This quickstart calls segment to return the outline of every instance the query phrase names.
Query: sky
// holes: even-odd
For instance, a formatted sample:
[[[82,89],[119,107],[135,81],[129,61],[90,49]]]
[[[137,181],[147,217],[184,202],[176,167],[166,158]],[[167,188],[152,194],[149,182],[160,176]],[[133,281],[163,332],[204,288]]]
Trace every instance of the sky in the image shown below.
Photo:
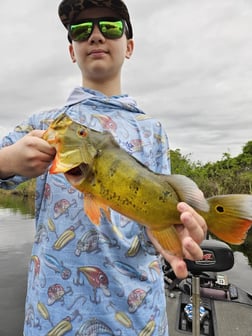
[[[135,98],[142,110],[161,121],[168,134],[171,150],[179,149],[183,155],[188,155],[192,161],[202,163],[220,161],[227,152],[232,158],[241,153],[244,145],[252,139],[252,8],[252,0],[125,0],[130,11],[134,31],[135,49],[131,59],[125,61],[123,73],[123,92],[127,93]],[[0,1],[1,18],[0,23],[1,51],[0,56],[0,137],[6,134],[21,121],[34,113],[49,109],[63,106],[72,89],[81,84],[81,77],[77,65],[72,63],[69,56],[65,29],[58,18],[57,11],[59,1],[53,0]]]

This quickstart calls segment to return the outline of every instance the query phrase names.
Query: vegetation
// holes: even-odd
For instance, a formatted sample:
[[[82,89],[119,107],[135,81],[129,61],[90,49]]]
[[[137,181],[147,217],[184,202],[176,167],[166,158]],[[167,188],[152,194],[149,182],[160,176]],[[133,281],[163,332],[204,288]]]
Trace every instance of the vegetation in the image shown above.
[[[228,153],[224,153],[222,160],[213,163],[209,162],[203,165],[199,162],[195,163],[190,160],[190,155],[182,155],[179,149],[170,151],[172,166],[172,173],[176,175],[176,173],[185,175],[194,180],[199,187],[204,193],[206,197],[208,197],[219,194],[224,194],[245,193],[252,194],[252,141],[249,141],[243,148],[243,152],[232,159]]]
[[[8,190],[0,189],[0,194],[3,195],[5,194],[10,195],[10,194],[18,196],[25,197],[34,198],[35,196],[35,187],[36,181],[35,179],[31,179],[31,180],[26,181],[19,185],[14,189]]]

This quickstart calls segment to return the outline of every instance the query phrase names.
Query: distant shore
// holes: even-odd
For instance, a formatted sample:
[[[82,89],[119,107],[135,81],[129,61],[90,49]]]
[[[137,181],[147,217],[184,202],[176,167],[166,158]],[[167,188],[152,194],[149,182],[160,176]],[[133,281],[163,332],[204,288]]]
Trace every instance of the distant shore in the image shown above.
[[[30,182],[27,184],[28,183],[19,185],[16,189],[8,190],[0,189],[0,208],[14,209],[19,211],[23,214],[28,214],[32,216],[34,216],[35,212],[35,185]]]
[[[10,190],[0,189],[0,195],[13,195],[23,197],[29,197],[34,198],[35,196],[35,192],[36,180],[34,179],[27,181],[19,185],[15,188]]]

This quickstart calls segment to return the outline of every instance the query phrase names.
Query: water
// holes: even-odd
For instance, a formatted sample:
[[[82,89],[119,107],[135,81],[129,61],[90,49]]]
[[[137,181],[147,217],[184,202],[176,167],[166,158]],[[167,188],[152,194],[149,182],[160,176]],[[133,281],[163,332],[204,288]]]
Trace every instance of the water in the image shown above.
[[[2,198],[0,197],[0,291],[0,335],[7,336],[22,335],[22,331],[24,316],[24,307],[26,287],[26,279],[30,256],[32,243],[34,235],[33,200],[22,199],[11,196],[11,200],[7,200],[6,196]],[[247,241],[247,243],[234,252],[235,260],[235,264],[232,270],[226,272],[231,282],[251,293],[252,293],[252,232],[250,232]]]
[[[7,336],[22,335],[22,331],[24,318],[24,307],[26,288],[26,279],[31,251],[31,247],[34,234],[34,221],[31,215],[24,214],[18,211],[9,209],[0,209],[0,292],[0,335]]]

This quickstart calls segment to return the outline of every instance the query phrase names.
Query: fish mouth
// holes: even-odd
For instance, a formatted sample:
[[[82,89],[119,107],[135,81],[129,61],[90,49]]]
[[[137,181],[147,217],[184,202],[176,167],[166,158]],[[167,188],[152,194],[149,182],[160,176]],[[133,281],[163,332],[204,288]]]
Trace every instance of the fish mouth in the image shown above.
[[[77,166],[70,169],[64,173],[67,179],[68,179],[70,183],[77,184],[81,182],[82,180],[86,179],[90,171],[90,167],[88,164],[82,163],[81,164]]]
[[[78,166],[73,168],[67,171],[65,174],[72,176],[82,176],[82,170],[80,166],[80,165]]]

